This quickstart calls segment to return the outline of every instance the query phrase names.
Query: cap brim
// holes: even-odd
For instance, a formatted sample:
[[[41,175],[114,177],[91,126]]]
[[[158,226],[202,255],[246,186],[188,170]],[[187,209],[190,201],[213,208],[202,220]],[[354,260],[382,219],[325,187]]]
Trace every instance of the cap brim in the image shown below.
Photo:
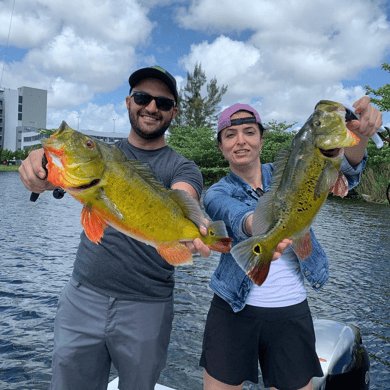
[[[165,74],[161,71],[153,68],[142,68],[133,73],[129,78],[130,89],[133,89],[138,83],[144,79],[148,78],[152,78],[159,79],[167,85],[174,97],[177,103],[177,92],[176,87],[172,80]]]

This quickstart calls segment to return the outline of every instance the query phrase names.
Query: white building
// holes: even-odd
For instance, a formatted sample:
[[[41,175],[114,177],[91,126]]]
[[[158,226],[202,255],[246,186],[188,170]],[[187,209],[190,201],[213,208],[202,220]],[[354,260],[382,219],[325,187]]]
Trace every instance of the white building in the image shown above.
[[[29,146],[37,144],[40,140],[40,136],[36,131],[41,128],[46,128],[47,104],[47,91],[45,90],[27,87],[24,86],[14,90],[7,88],[0,88],[0,146],[4,148],[13,151],[23,149]]]
[[[7,88],[0,88],[0,147],[14,151],[16,150],[16,128],[18,125],[18,91]]]

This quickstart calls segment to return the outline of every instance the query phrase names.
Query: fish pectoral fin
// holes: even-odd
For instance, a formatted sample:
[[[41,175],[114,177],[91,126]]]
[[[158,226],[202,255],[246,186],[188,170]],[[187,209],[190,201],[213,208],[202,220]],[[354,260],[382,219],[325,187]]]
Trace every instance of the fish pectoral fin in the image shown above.
[[[185,264],[193,264],[191,251],[183,244],[178,242],[171,242],[164,244],[160,245],[157,249],[158,253],[170,264],[174,266]]]
[[[272,253],[267,253],[262,246],[258,237],[252,237],[238,244],[232,248],[231,253],[238,264],[246,273],[247,275],[256,285],[261,286],[268,276],[272,255]]]
[[[334,184],[331,186],[329,191],[343,198],[344,197],[348,194],[348,182],[346,178],[340,170],[338,173],[338,177]]]
[[[293,240],[294,243],[293,248],[294,246],[294,251],[299,258],[303,260],[304,260],[308,257],[309,257],[312,251],[312,247],[310,231],[307,231],[304,235]]]
[[[315,187],[315,198],[320,197],[325,193],[327,194],[330,190],[330,189],[338,179],[338,171],[332,168],[331,167],[331,163],[327,162],[328,166],[327,164],[322,171],[322,172],[319,177],[317,183]]]
[[[87,236],[92,242],[99,243],[104,233],[105,229],[108,225],[105,220],[96,213],[90,206],[84,205],[81,214],[81,223],[84,228],[85,232]]]
[[[124,217],[117,206],[105,193],[103,188],[100,188],[100,193],[99,200],[101,200],[112,214],[116,216],[119,220],[123,220],[125,219]]]

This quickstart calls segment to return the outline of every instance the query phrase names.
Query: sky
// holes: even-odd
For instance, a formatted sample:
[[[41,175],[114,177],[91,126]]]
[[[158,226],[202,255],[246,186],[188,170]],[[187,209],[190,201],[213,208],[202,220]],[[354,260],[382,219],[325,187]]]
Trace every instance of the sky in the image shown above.
[[[139,67],[158,65],[169,71],[176,79],[180,89],[186,85],[187,71],[192,73],[197,62],[201,64],[208,81],[216,77],[219,86],[226,85],[228,89],[221,102],[221,110],[235,103],[247,103],[257,109],[263,122],[276,121],[302,125],[312,112],[317,102],[326,99],[351,104],[366,94],[366,84],[375,89],[390,83],[390,73],[380,68],[383,62],[390,63],[390,2],[380,0],[133,0],[0,0],[0,86],[13,89],[23,86],[46,89],[48,93],[47,128],[58,128],[63,119],[74,129],[128,133],[130,128],[125,99],[129,91],[128,76]],[[390,127],[390,113],[384,113],[383,124]]]

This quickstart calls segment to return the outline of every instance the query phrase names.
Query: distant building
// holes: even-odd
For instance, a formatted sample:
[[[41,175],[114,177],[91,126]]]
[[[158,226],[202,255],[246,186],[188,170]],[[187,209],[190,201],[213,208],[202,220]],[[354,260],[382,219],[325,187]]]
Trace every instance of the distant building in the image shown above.
[[[27,87],[24,86],[14,90],[7,88],[0,88],[0,146],[4,148],[12,151],[24,149],[29,146],[35,145],[40,142],[41,136],[36,132],[40,128],[46,128],[47,106],[47,91],[45,90]]]
[[[47,91],[23,86],[16,90],[0,87],[0,147],[13,151],[26,149],[28,147],[40,144],[42,137],[37,131],[42,128],[46,130],[47,106]],[[121,139],[128,137],[128,134],[109,132],[101,132],[89,130],[79,130],[81,133],[92,136],[97,139],[112,144]]]
[[[0,88],[0,147],[14,151],[16,150],[16,128],[18,125],[18,91],[7,88]]]
[[[88,130],[80,130],[78,131],[84,134],[95,138],[101,141],[105,142],[109,144],[113,144],[119,140],[126,138],[128,138],[129,134],[121,133],[108,132],[104,132]]]

